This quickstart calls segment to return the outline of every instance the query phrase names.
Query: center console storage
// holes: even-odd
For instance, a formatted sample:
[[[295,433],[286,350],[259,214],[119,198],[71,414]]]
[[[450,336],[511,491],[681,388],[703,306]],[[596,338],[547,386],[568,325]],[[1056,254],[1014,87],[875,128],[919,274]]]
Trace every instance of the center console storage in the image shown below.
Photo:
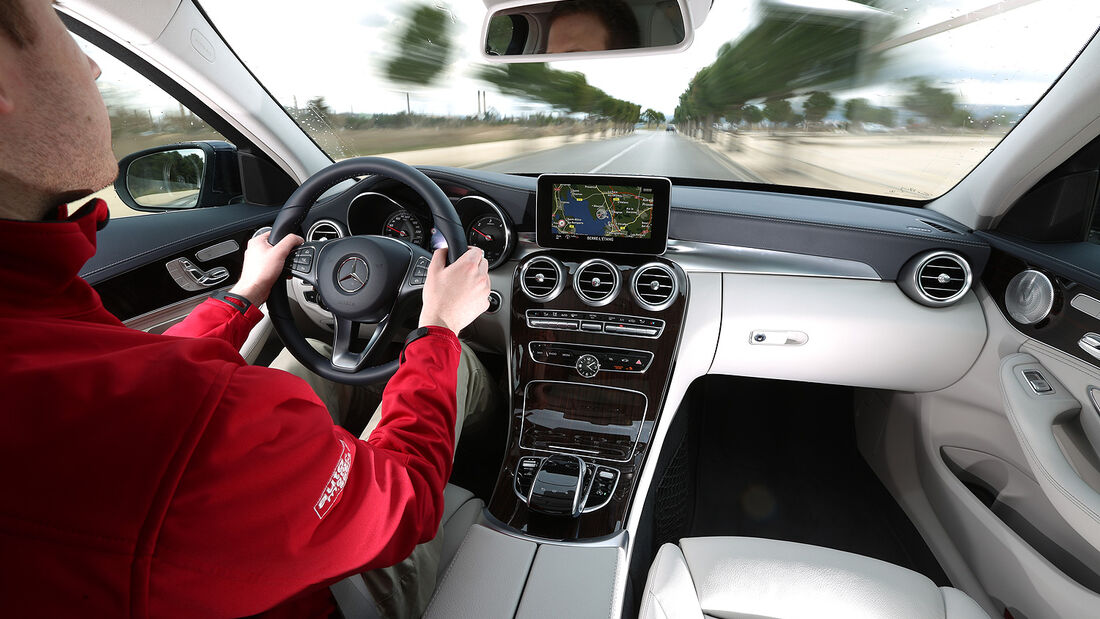
[[[486,526],[474,525],[465,538],[454,560],[441,580],[424,615],[425,619],[467,617],[513,617],[518,619],[599,618],[615,617],[617,581],[626,575],[625,554],[619,545],[573,546],[540,543],[515,537]]]

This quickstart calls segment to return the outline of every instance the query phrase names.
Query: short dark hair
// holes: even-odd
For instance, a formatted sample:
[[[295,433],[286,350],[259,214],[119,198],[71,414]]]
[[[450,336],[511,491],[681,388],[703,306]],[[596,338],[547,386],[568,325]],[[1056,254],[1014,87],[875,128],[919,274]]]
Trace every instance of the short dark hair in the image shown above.
[[[635,48],[639,46],[639,26],[633,10],[622,0],[572,0],[570,1],[559,1],[549,14],[548,25],[552,24],[558,18],[569,15],[582,14],[593,14],[603,23],[608,32],[608,50]]]
[[[22,0],[0,0],[0,33],[6,36],[20,47],[25,47],[34,41],[34,31],[33,24],[27,14]]]

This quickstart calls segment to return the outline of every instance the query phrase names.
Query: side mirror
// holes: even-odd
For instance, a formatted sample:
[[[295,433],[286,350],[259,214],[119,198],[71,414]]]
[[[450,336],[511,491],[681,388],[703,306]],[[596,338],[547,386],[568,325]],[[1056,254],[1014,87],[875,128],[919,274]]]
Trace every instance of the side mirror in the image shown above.
[[[161,146],[137,152],[123,158],[119,164],[119,174],[115,182],[115,189],[125,204],[135,210],[157,212],[228,204],[241,199],[241,182],[235,146],[224,142],[193,142]]]
[[[692,43],[694,31],[702,22],[710,8],[710,0],[565,0],[534,2],[507,0],[485,0],[488,10],[483,30],[483,57],[494,62],[541,62],[592,57],[634,56],[684,50]]]

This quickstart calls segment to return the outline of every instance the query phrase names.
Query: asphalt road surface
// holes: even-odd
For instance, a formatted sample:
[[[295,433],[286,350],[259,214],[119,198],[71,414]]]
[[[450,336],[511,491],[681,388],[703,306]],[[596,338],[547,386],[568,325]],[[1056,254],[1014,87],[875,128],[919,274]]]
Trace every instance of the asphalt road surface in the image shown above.
[[[685,137],[676,132],[656,131],[637,131],[629,135],[603,140],[571,144],[487,164],[469,167],[491,171],[525,173],[559,173],[632,174],[751,181],[751,177],[703,144]]]

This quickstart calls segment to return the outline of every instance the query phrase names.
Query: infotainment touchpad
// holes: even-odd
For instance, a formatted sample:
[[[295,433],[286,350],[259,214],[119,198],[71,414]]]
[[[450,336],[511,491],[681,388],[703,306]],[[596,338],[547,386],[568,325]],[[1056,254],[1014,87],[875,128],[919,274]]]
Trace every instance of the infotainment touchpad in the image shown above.
[[[576,250],[659,255],[665,251],[668,232],[671,184],[668,178],[633,176],[580,175],[543,174],[538,179],[536,202],[536,241],[540,247]]]

